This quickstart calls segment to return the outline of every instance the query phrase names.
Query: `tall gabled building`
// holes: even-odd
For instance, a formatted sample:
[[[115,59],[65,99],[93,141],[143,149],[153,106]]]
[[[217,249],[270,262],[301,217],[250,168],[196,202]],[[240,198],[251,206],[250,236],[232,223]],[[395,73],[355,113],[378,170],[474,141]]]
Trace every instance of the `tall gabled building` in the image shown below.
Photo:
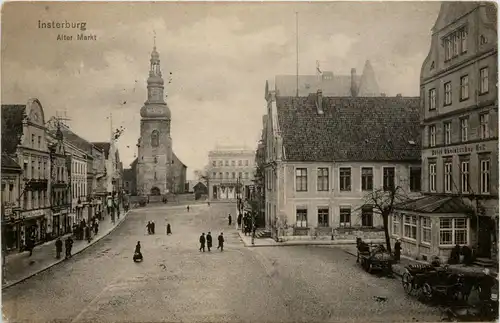
[[[498,131],[498,61],[497,8],[493,2],[443,2],[438,17],[432,30],[429,53],[422,65],[420,82],[421,86],[422,161],[424,198],[399,206],[398,214],[392,219],[393,236],[402,238],[403,250],[415,257],[429,258],[436,255],[445,260],[450,256],[450,250],[456,245],[472,247],[476,257],[482,258],[485,263],[493,258],[498,259]]]

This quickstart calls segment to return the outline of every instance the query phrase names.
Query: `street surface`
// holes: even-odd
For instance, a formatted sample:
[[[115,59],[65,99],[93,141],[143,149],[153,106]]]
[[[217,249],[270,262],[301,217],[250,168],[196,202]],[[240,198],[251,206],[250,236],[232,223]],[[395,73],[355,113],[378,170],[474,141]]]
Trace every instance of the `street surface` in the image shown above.
[[[184,206],[164,206],[139,209],[131,212],[125,222],[108,236],[71,259],[4,291],[2,297],[4,318],[9,322],[200,322],[297,322],[301,321],[360,322],[391,322],[440,321],[440,311],[427,306],[405,295],[399,279],[387,279],[369,275],[356,265],[354,259],[339,248],[331,248],[308,246],[247,248],[243,246],[234,227],[228,227],[227,216],[231,212],[234,220],[235,205],[231,204],[214,204],[210,205],[192,205],[189,214]],[[214,248],[211,253],[198,251],[198,240],[200,233],[212,231]],[[132,258],[136,241],[141,241],[144,258],[143,263],[133,263]],[[216,251],[217,235],[223,231],[226,240],[224,252]],[[153,219],[156,225],[156,235],[146,235],[146,223]],[[165,236],[166,221],[171,224],[173,235]],[[378,301],[375,297],[386,297],[386,301]]]

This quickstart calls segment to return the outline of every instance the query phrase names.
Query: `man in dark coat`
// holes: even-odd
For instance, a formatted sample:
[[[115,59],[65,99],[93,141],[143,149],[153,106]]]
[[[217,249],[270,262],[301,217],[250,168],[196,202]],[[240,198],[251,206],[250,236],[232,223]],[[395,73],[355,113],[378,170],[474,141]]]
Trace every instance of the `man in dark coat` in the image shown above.
[[[151,230],[152,234],[155,234],[155,225],[154,221],[151,221]]]
[[[147,227],[148,234],[151,234],[151,221],[148,221],[148,223],[146,227]]]
[[[242,228],[241,227],[242,221],[242,217],[241,213],[239,214],[238,215],[237,219],[238,229]]]
[[[228,216],[228,225],[231,226],[232,222],[232,218],[230,213]]]
[[[85,229],[85,233],[88,243],[92,242],[91,241],[91,231],[90,226],[86,226]]]
[[[70,235],[66,240],[65,243],[65,247],[66,257],[64,258],[71,258],[71,252],[73,244],[73,241]]]
[[[206,237],[207,248],[209,252],[211,251],[212,243],[212,239],[211,232],[208,232],[207,236]]]
[[[224,241],[223,233],[221,233],[218,237],[218,245],[217,249],[220,249],[221,253],[223,251],[223,247]]]
[[[402,250],[401,243],[400,239],[397,239],[394,246],[394,260],[395,262],[399,262],[400,261],[401,251]]]
[[[201,251],[205,252],[205,241],[206,241],[204,233],[203,232],[199,239],[200,245],[199,251]]]
[[[62,245],[63,245],[61,240],[60,237],[58,237],[55,243],[56,251],[56,258],[59,259],[60,259],[60,257],[62,250]]]
[[[172,234],[171,227],[171,226],[168,222],[167,227],[167,233],[166,231],[167,235]]]

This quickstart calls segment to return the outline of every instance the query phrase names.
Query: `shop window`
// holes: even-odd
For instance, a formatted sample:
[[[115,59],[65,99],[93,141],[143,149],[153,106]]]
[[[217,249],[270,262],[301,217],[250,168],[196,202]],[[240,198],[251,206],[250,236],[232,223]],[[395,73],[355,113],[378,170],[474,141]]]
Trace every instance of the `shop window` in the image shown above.
[[[466,218],[440,218],[440,245],[468,245],[468,226]]]
[[[340,227],[351,227],[351,208],[349,207],[340,207]]]
[[[307,227],[307,209],[297,209],[296,212],[296,227],[303,227],[303,228]]]
[[[425,243],[431,243],[431,236],[432,232],[431,223],[431,218],[429,217],[421,217],[421,222],[422,236],[421,240]]]
[[[407,238],[412,239],[416,239],[417,231],[417,221],[416,216],[408,215],[404,215],[404,237]]]

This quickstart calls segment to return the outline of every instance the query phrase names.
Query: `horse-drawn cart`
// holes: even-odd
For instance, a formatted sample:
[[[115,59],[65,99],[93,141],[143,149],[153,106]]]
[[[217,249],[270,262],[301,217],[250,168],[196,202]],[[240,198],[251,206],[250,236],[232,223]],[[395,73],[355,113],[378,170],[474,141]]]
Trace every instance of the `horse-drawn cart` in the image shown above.
[[[358,252],[358,256],[357,260],[365,270],[369,273],[376,271],[380,271],[387,275],[392,275],[392,270],[393,258],[391,254],[387,252],[385,248],[382,244],[374,245],[369,245],[358,238],[357,244]]]

